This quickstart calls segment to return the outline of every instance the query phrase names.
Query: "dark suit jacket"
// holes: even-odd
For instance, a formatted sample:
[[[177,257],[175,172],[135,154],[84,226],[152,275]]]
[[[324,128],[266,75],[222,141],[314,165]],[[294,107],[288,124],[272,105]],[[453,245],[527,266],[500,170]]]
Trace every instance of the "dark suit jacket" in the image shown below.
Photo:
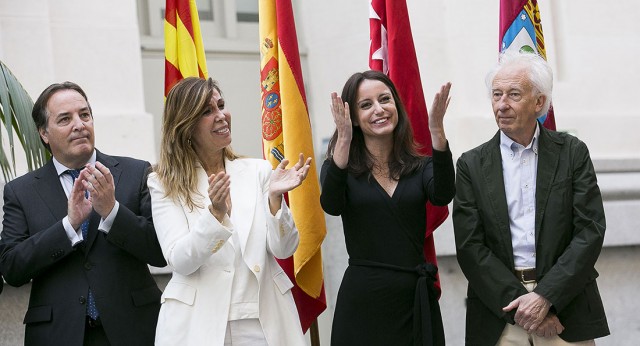
[[[115,183],[115,196],[120,206],[108,235],[97,230],[101,218],[94,210],[90,217],[88,238],[73,248],[63,228],[62,220],[67,214],[67,199],[52,161],[41,168],[9,182],[4,188],[4,215],[2,237],[0,241],[0,268],[7,282],[16,287],[33,280],[29,305],[24,320],[26,325],[25,345],[82,345],[86,311],[86,297],[90,285],[94,294],[104,329],[112,345],[153,345],[161,293],[150,273],[147,264],[161,267],[166,265],[152,222],[149,193],[147,188],[148,162],[122,157],[113,157],[97,152],[97,160],[110,169]]]
[[[537,286],[534,291],[548,299],[565,329],[559,337],[571,342],[596,338],[610,334],[595,278],[599,276],[594,267],[602,247],[605,230],[605,219],[601,195],[586,145],[575,137],[540,127],[536,189],[536,214],[535,221]],[[468,289],[466,332],[466,343],[470,345],[495,345],[506,323],[514,324],[513,313],[505,314],[501,309],[517,297],[527,293],[525,287],[513,273],[514,263],[508,212],[505,194],[500,151],[500,133],[498,132],[490,141],[463,154],[457,162],[456,195],[453,208],[453,219],[458,261],[469,282]]]

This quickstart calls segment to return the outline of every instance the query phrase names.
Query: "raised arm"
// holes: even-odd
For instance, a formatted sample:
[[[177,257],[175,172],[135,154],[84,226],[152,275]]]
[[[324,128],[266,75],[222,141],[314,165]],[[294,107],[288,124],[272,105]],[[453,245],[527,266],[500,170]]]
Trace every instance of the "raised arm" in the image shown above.
[[[350,116],[349,106],[347,102],[343,102],[340,96],[339,97],[335,91],[331,95],[331,110],[334,121],[336,125],[337,138],[333,153],[333,160],[340,169],[346,168],[348,164],[349,152],[352,136],[352,124]]]
[[[447,146],[447,141],[445,133],[443,120],[447,110],[450,100],[449,94],[451,87],[451,83],[449,82],[443,85],[442,85],[440,90],[434,97],[432,105],[429,112],[428,122],[430,134],[431,134],[432,146],[434,150],[445,151]]]

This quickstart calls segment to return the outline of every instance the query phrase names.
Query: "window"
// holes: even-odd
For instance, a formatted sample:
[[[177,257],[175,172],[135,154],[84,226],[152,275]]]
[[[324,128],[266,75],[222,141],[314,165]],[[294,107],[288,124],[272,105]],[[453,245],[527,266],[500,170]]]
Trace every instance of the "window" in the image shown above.
[[[258,17],[258,0],[196,0],[202,35],[204,42],[219,39],[227,39],[235,41],[250,41],[254,42],[259,38]],[[164,39],[164,24],[166,0],[137,0],[141,36],[151,39]]]
[[[258,0],[236,0],[236,17],[238,22],[251,22],[258,23],[258,13],[259,11]]]

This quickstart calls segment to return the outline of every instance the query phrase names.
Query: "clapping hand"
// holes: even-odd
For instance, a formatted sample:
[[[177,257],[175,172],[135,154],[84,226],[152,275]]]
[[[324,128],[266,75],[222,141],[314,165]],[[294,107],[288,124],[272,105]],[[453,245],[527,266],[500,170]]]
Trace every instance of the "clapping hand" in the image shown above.
[[[302,184],[310,169],[311,157],[304,160],[304,156],[301,152],[299,155],[299,160],[292,168],[286,169],[286,167],[290,161],[286,159],[282,160],[273,172],[271,176],[269,190],[269,197],[277,198],[284,193],[292,190]]]
[[[282,194],[292,190],[302,184],[307,175],[310,168],[311,157],[304,161],[303,153],[299,153],[299,161],[291,169],[285,169],[289,162],[287,159],[283,159],[273,172],[271,176],[269,188],[269,207],[272,215],[275,215],[280,208],[282,201]]]
[[[80,174],[80,179],[85,189],[90,192],[90,200],[94,210],[104,219],[110,214],[115,204],[115,186],[112,174],[109,169],[100,162],[96,162],[95,167],[89,164],[87,164]]]
[[[90,200],[86,198],[86,191],[81,180],[82,179],[75,179],[68,200],[68,209],[67,213],[69,222],[76,231],[89,216],[93,208]]]
[[[211,202],[212,203],[209,209],[211,213],[218,221],[222,221],[225,215],[230,211],[230,176],[223,171],[219,172],[219,173],[210,175],[208,179],[209,184],[208,191],[208,195]]]

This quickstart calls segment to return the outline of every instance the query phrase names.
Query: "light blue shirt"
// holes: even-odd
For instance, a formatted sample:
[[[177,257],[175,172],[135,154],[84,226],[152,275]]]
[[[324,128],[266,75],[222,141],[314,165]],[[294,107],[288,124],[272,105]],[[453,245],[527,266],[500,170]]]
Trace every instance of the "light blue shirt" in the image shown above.
[[[67,167],[62,164],[54,157],[52,160],[62,186],[68,199],[73,186],[73,179],[71,175],[64,173],[70,169],[77,169]],[[73,228],[68,219],[68,216],[65,216],[62,221],[66,233],[73,246],[83,240],[81,229],[79,227],[77,230]],[[109,215],[105,219],[101,219],[98,229],[105,233],[109,232],[119,208],[119,203],[115,200],[115,204]],[[96,152],[95,149],[88,163],[95,167],[96,157]]]
[[[502,162],[504,182],[513,250],[514,264],[517,269],[535,268],[536,264],[535,239],[535,205],[536,183],[538,156],[538,140],[540,131],[538,123],[532,141],[525,147],[515,142],[502,132],[500,136],[500,147]]]

